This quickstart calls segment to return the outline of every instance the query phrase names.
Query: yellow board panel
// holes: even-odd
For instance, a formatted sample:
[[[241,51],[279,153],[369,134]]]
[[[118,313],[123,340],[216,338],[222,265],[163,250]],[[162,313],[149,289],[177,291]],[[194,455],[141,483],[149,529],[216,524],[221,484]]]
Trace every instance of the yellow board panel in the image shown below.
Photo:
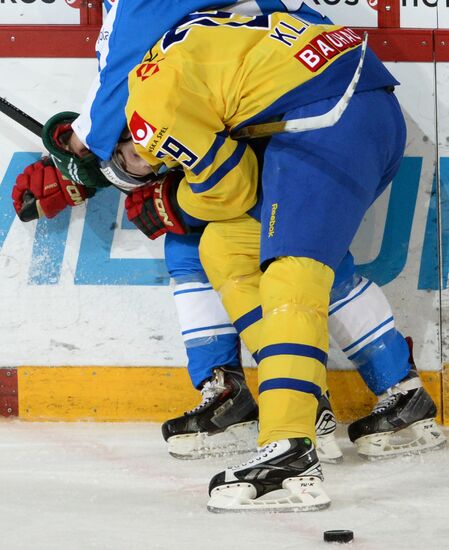
[[[328,371],[328,380],[332,404],[335,414],[340,422],[350,422],[369,413],[376,401],[376,397],[367,388],[358,373],[354,371]],[[438,414],[437,418],[438,422],[442,422],[442,396],[441,373],[428,371],[426,372],[419,372],[424,386],[432,397],[438,408]]]
[[[26,420],[53,420],[134,421],[143,420],[162,421],[194,406],[198,399],[198,393],[192,388],[186,368],[130,367],[24,367],[18,370],[19,417]]]
[[[442,378],[443,378],[442,383],[442,389],[443,411],[443,421],[444,425],[449,426],[449,364],[445,364],[443,367]]]
[[[148,367],[19,367],[18,373],[19,417],[25,420],[36,420],[74,421],[81,420],[104,421],[163,421],[181,414],[200,402],[199,393],[192,388],[186,368]],[[342,422],[348,422],[368,413],[376,400],[355,371],[329,371],[329,384],[333,406],[338,419]],[[441,422],[442,400],[441,372],[421,372],[423,383],[437,404]],[[248,384],[255,396],[257,392],[257,369],[246,369]],[[449,384],[446,384],[446,397],[449,397]],[[444,418],[449,421],[449,413]]]
[[[447,426],[448,417],[444,417],[444,406],[442,386],[442,372],[429,372],[420,373],[424,386],[436,404],[437,405],[438,413],[436,418],[439,423],[446,423]],[[444,422],[444,418],[447,420]]]

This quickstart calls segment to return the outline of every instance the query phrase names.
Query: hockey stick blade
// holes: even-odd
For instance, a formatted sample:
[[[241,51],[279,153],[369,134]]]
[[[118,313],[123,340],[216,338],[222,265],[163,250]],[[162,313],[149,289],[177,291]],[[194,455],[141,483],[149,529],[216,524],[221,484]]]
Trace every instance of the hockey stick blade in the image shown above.
[[[251,139],[265,137],[284,132],[289,133],[296,133],[325,128],[335,125],[340,119],[347,107],[353,95],[359,80],[362,71],[368,40],[368,35],[365,31],[361,48],[360,58],[352,78],[346,90],[334,107],[326,113],[316,116],[289,120],[270,123],[253,125],[243,128],[231,136],[236,139]]]
[[[38,137],[42,137],[42,133],[43,125],[32,117],[10,103],[2,97],[0,97],[0,112],[1,112],[16,122],[30,131]]]

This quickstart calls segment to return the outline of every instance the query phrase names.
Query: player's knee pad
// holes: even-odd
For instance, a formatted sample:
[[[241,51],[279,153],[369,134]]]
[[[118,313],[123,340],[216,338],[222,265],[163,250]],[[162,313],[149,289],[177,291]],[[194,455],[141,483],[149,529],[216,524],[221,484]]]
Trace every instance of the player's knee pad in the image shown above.
[[[295,348],[315,349],[325,365],[329,345],[327,320],[330,291],[333,279],[333,270],[323,264],[307,258],[297,257],[283,257],[271,263],[262,277],[260,288],[261,303],[263,312],[263,320],[260,338],[260,348],[262,353],[263,348],[281,344],[292,344]],[[297,353],[302,356],[301,349]]]
[[[288,308],[300,311],[312,311],[327,319],[330,292],[335,274],[331,268],[322,263],[306,257],[289,257],[280,257],[271,263],[262,277],[260,287],[264,311],[264,316],[282,309]]]
[[[248,216],[239,219],[230,221],[209,223],[202,236],[199,249],[201,262],[214,288],[221,291],[224,284],[230,281],[236,284],[243,280],[256,274],[260,275],[259,268],[259,250],[260,224]]]
[[[261,273],[259,269],[259,246],[260,224],[251,218],[247,217],[233,222],[218,222],[210,223],[203,235],[200,245],[200,258],[209,279],[215,289],[219,291],[225,304],[239,299],[244,301],[248,296],[248,304],[243,309],[251,310],[258,302],[258,289]]]
[[[205,230],[200,243],[200,253],[201,261],[214,288],[219,291],[224,305],[232,321],[236,326],[250,353],[254,354],[258,349],[260,313],[259,285],[261,273],[259,268],[260,234],[260,223],[247,216],[231,221],[210,223]]]

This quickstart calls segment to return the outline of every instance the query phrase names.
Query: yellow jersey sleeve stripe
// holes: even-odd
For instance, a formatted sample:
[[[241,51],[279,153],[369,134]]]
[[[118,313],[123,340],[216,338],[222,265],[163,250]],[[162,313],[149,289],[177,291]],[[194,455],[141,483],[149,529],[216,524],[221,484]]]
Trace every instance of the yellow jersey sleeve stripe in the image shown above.
[[[189,183],[191,188],[194,193],[202,193],[210,190],[216,185],[231,171],[238,165],[246,150],[247,146],[244,142],[239,142],[234,151],[227,160],[218,167],[206,180],[201,183]]]
[[[209,150],[198,164],[192,168],[192,172],[196,175],[198,175],[204,170],[210,166],[214,161],[219,149],[224,145],[226,138],[230,136],[227,131],[223,129],[223,131],[216,134],[216,137]]]

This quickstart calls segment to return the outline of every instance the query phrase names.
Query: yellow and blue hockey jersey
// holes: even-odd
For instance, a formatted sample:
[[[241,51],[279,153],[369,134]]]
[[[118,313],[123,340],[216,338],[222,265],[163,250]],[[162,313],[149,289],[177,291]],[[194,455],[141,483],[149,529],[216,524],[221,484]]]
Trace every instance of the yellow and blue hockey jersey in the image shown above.
[[[141,61],[145,52],[154,45],[167,31],[190,13],[201,10],[205,11],[213,5],[215,9],[252,16],[280,11],[296,13],[308,21],[314,23],[331,22],[301,0],[153,0],[103,0],[109,15],[104,19],[96,45],[99,70],[91,85],[82,107],[80,115],[72,126],[79,137],[97,157],[103,160],[110,159],[126,123],[124,108],[128,97],[127,75],[130,70]]]
[[[127,119],[138,153],[154,166],[182,164],[186,176],[179,188],[178,199],[182,208],[191,216],[205,220],[223,220],[239,216],[255,205],[257,192],[257,161],[251,148],[245,143],[231,139],[232,132],[246,125],[268,120],[275,116],[283,115],[295,107],[342,94],[350,81],[359,59],[360,36],[350,28],[332,25],[312,25],[295,16],[283,13],[248,17],[221,12],[193,13],[164,36],[129,75],[129,99],[126,109]],[[398,84],[372,52],[368,52],[357,91],[365,91]]]

